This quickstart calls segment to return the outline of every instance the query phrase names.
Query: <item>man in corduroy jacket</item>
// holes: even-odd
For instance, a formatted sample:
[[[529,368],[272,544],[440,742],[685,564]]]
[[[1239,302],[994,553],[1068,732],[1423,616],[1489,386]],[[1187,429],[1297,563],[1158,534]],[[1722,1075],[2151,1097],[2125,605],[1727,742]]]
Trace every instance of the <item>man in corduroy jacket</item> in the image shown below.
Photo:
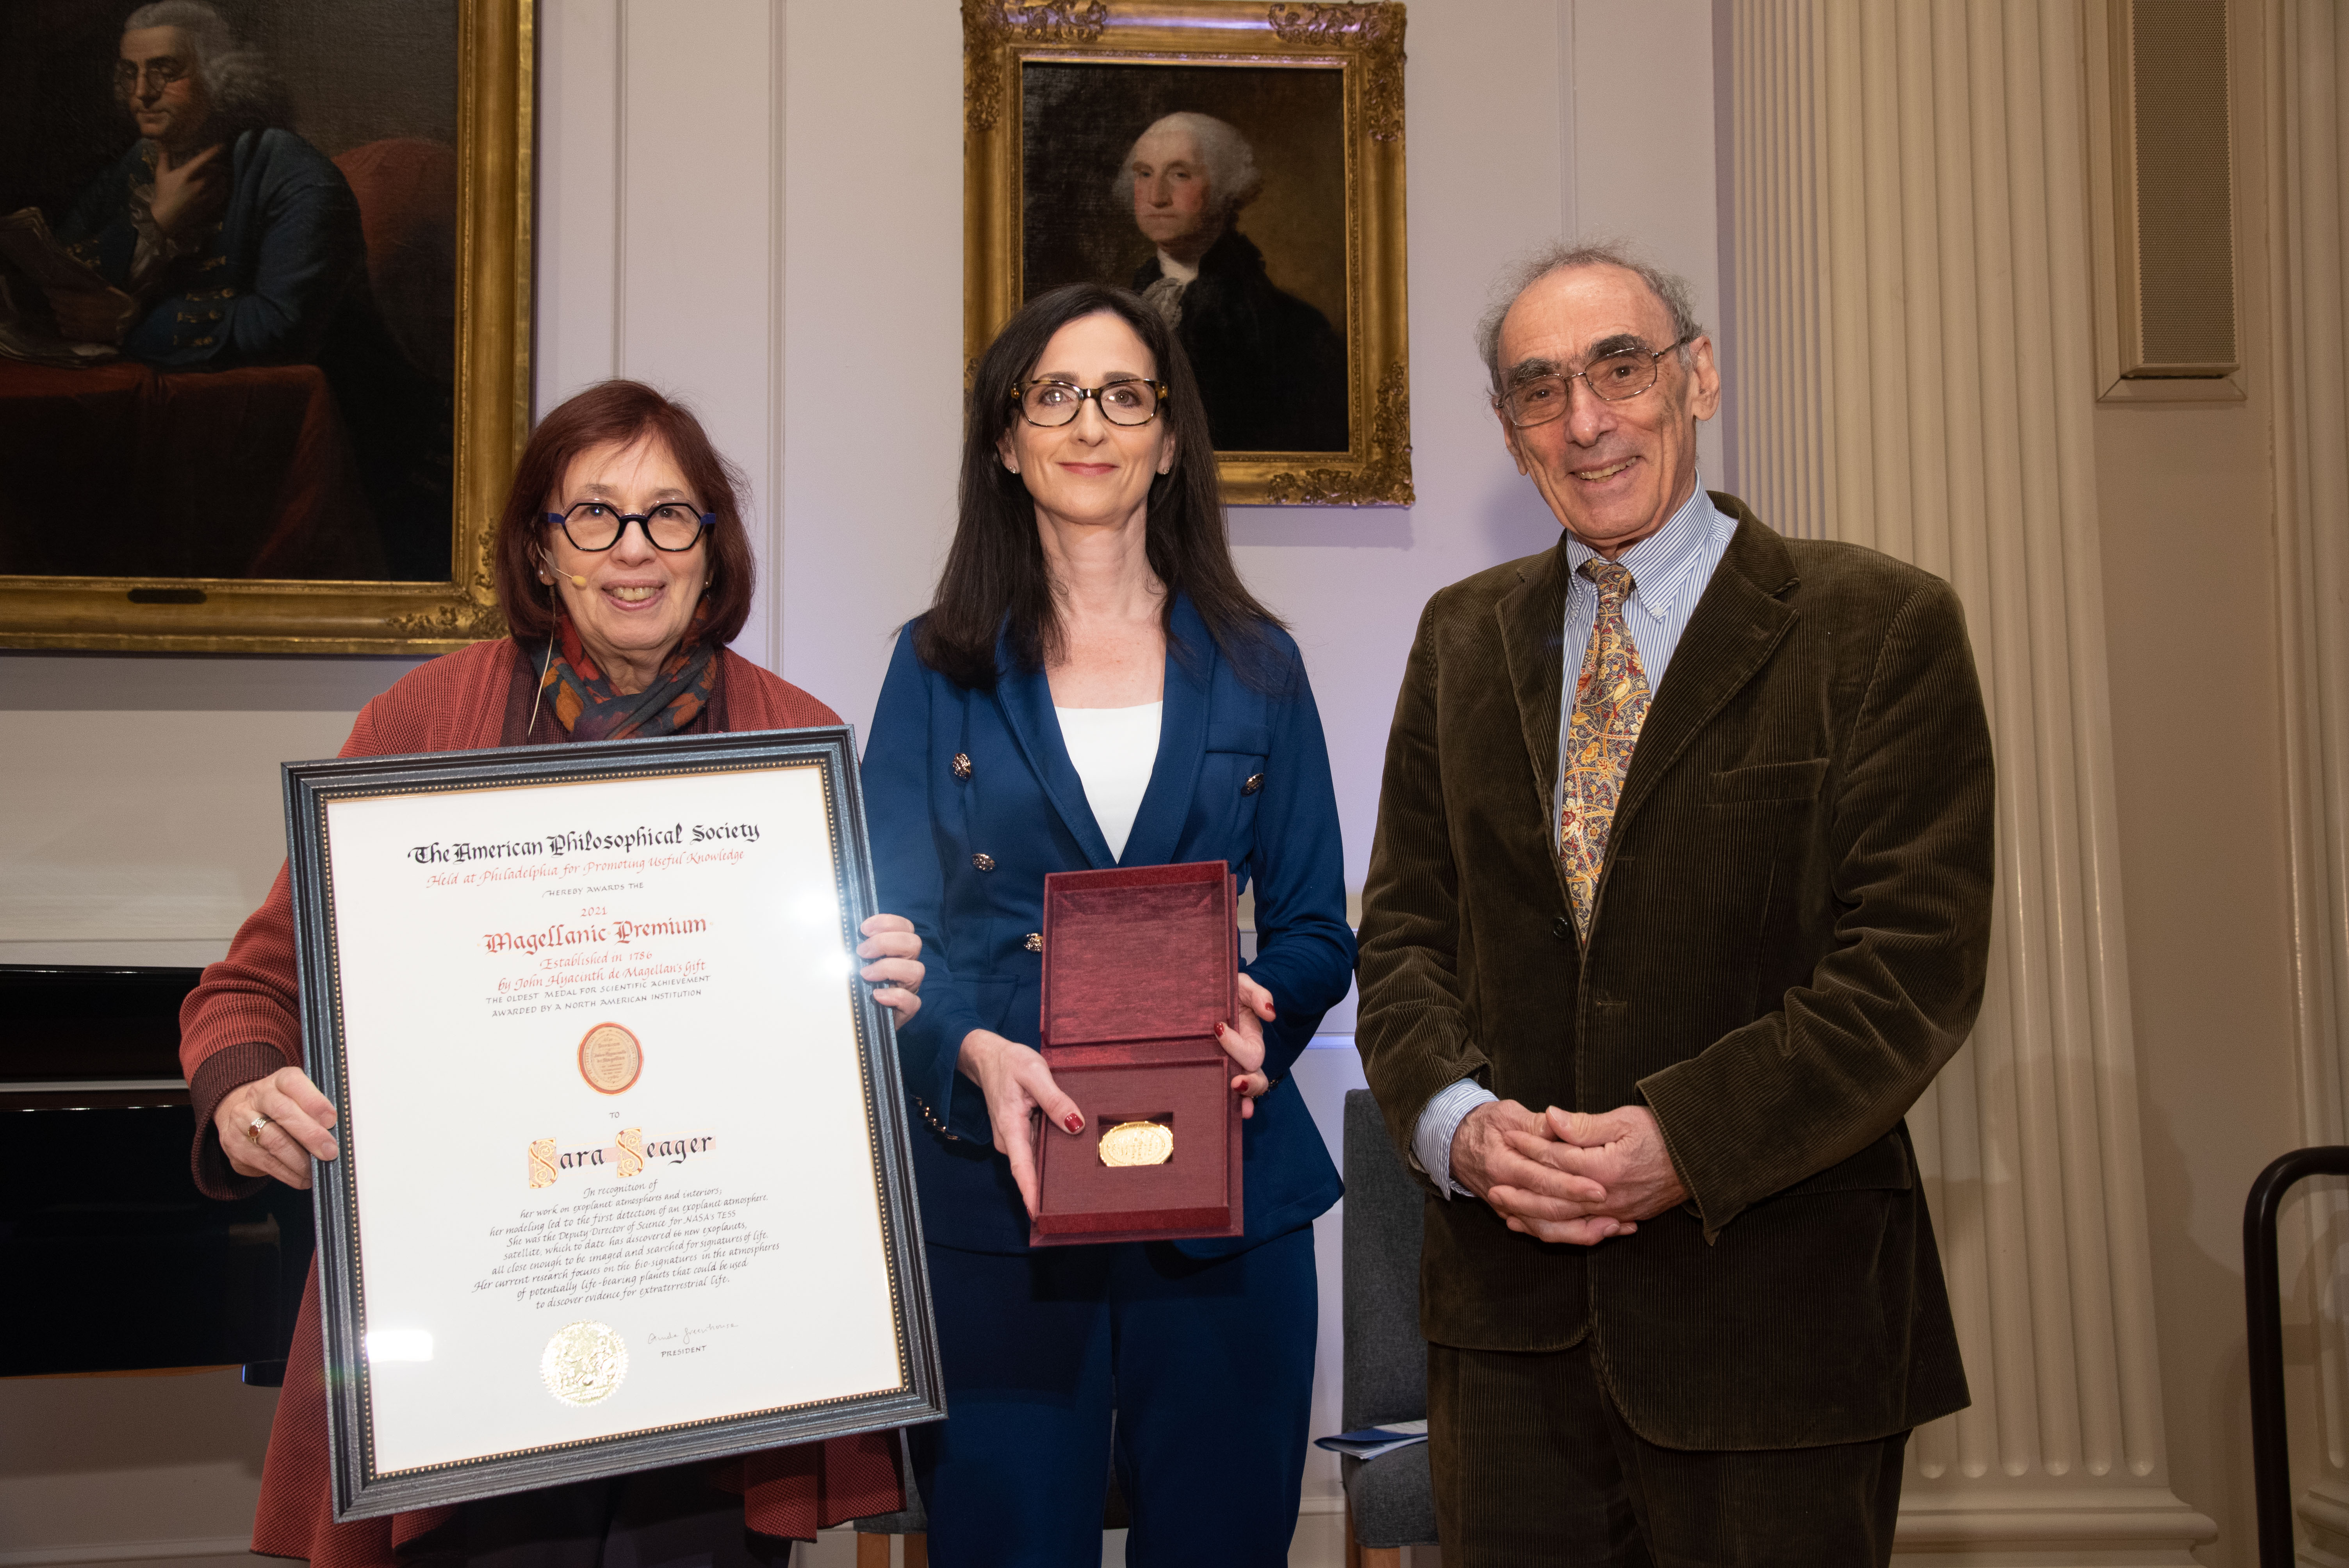
[[[1532,265],[1481,332],[1504,441],[1564,527],[1557,547],[1445,587],[1425,607],[1397,701],[1361,933],[1361,1054],[1393,1138],[1429,1184],[1422,1294],[1437,1521],[1447,1563],[1833,1564],[1889,1562],[1907,1434],[1969,1399],[1905,1112],[1967,1036],[1983,991],[1992,881],[1992,774],[1989,735],[1958,598],[1942,580],[1864,548],[1779,537],[1734,498],[1698,488],[1694,426],[1718,407],[1719,377],[1682,284],[1613,247],[1574,247]]]

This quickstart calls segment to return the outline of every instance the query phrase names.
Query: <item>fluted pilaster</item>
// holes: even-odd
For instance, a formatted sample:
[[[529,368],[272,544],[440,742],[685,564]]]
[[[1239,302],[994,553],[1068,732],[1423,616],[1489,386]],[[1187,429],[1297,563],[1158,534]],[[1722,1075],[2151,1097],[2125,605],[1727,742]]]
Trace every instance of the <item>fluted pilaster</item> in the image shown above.
[[[1998,750],[1998,892],[1988,995],[1972,1040],[1910,1116],[1951,1286],[1974,1405],[1917,1433],[1902,1512],[1901,1550],[1991,1562],[2183,1563],[2215,1528],[2168,1490],[2117,862],[2091,418],[2095,399],[2080,11],[2065,0],[1743,0],[1733,9],[1737,314],[1738,481],[1765,518],[1789,532],[1863,542],[1949,578],[1965,601]]]
[[[2349,452],[2343,440],[2349,425],[2349,242],[2344,183],[2349,177],[2349,112],[2339,98],[2349,59],[2349,25],[2333,0],[2271,0],[2266,8],[2271,356],[2277,369],[2274,464],[2279,556],[2279,612],[2293,902],[2297,1050],[2302,1142],[2349,1143],[2349,1083],[2344,1083],[2344,1053],[2349,1043]],[[2293,1401],[2316,1411],[2314,1449],[2295,1454],[2301,1516],[2309,1538],[2302,1562],[2349,1565],[2349,1399],[2345,1399],[2342,1284],[2317,1261],[2339,1257],[2349,1216],[2337,1191],[2313,1191],[2300,1212],[2304,1224],[2284,1248],[2289,1292],[2318,1308],[2317,1377],[2291,1388]]]

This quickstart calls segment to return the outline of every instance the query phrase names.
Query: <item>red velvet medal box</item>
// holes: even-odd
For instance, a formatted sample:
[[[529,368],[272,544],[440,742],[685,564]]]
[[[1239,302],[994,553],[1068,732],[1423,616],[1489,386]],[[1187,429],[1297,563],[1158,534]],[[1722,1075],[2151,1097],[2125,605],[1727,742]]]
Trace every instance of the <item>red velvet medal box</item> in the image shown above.
[[[1041,1050],[1060,1087],[1077,1102],[1086,1124],[1079,1135],[1039,1128],[1039,1212],[1031,1221],[1031,1245],[1232,1236],[1243,1233],[1239,1097],[1229,1086],[1237,1070],[1216,1042],[1216,1026],[1237,1016],[1237,887],[1225,861],[1047,874],[1044,904]],[[1157,1165],[1112,1167],[1101,1162],[1102,1133],[1123,1122],[1143,1120],[1168,1125],[1174,1140],[1172,1156]]]

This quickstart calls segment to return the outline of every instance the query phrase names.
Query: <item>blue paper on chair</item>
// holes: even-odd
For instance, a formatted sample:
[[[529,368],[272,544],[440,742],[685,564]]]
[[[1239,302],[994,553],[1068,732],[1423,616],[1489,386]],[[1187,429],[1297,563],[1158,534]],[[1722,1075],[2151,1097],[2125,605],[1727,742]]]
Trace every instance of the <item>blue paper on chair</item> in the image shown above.
[[[1370,1427],[1315,1439],[1317,1447],[1357,1459],[1369,1460],[1402,1448],[1427,1441],[1427,1420],[1423,1418]]]

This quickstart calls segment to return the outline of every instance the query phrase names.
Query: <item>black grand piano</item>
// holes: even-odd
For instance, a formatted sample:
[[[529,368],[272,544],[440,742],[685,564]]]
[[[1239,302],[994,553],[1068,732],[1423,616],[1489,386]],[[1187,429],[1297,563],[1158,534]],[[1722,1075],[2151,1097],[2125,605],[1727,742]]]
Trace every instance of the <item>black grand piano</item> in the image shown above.
[[[179,1006],[202,973],[194,968],[0,965],[0,1127],[8,1130],[0,1215],[0,1376],[243,1366],[247,1383],[279,1384],[313,1250],[309,1195],[274,1182],[252,1199],[224,1203],[199,1194],[189,1172],[194,1119],[177,1057]]]

